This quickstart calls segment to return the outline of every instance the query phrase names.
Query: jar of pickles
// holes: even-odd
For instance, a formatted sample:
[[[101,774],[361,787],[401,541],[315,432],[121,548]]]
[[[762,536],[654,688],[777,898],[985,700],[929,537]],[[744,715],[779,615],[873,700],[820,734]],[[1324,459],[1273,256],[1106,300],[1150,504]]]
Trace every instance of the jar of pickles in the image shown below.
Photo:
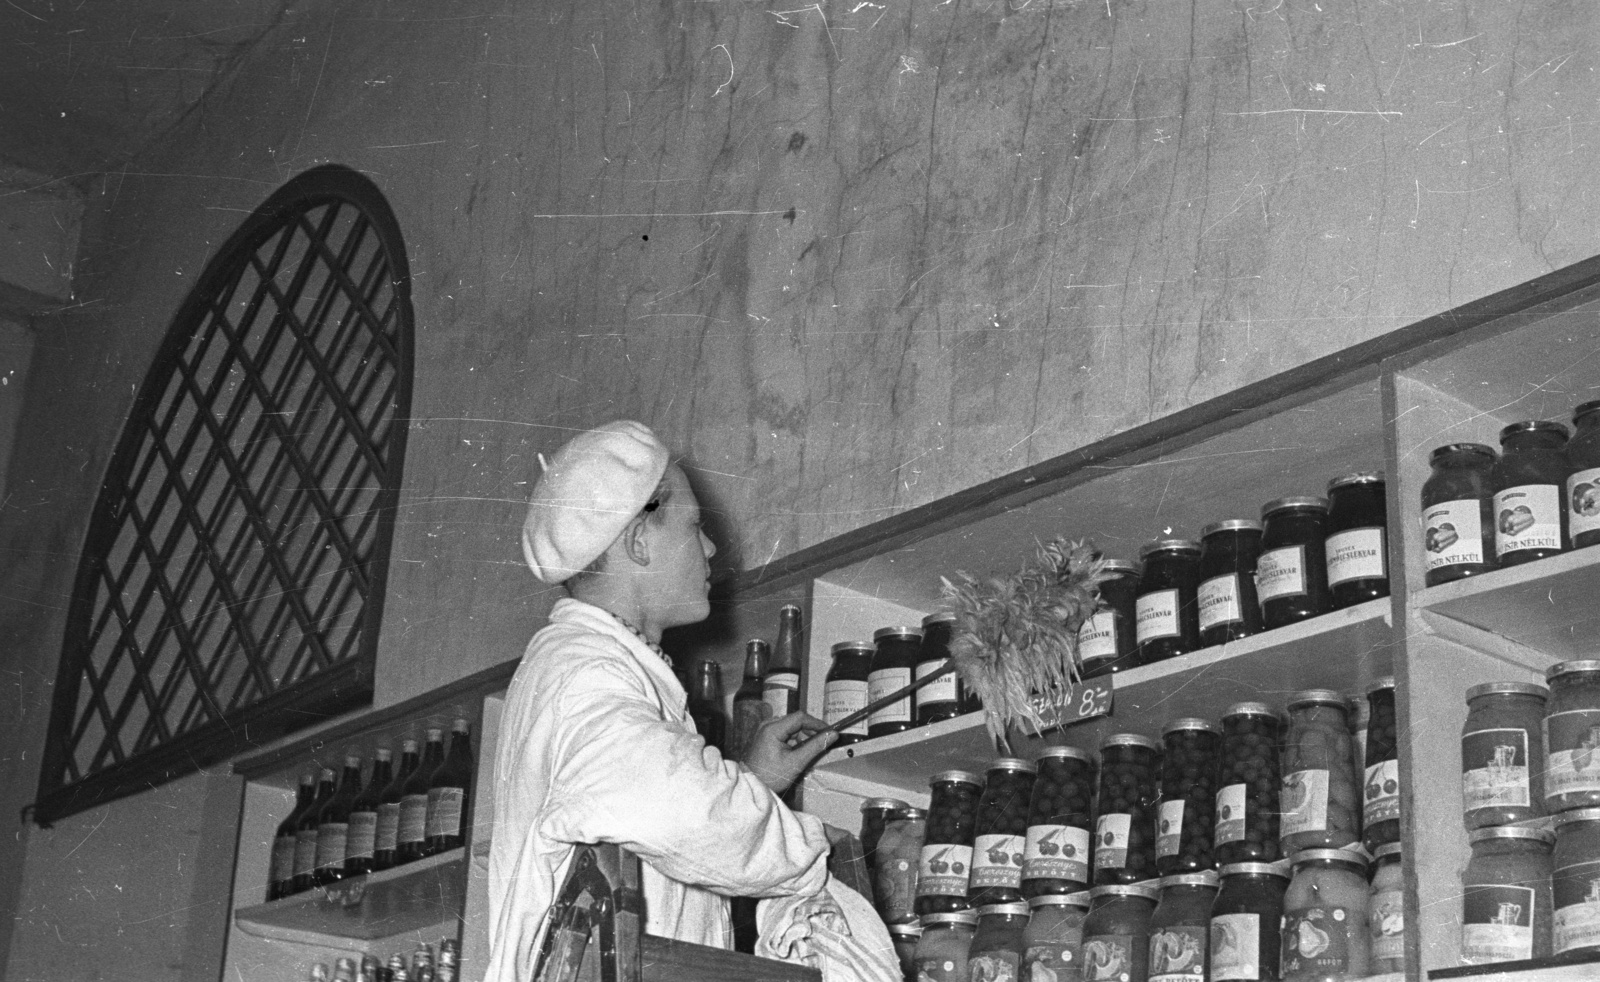
[[[1160,897],[1149,924],[1149,982],[1207,982],[1209,927],[1211,909],[1218,892],[1219,878],[1215,871],[1207,871],[1166,876],[1159,881]]]
[[[913,627],[885,627],[874,632],[875,651],[869,675],[868,702],[874,702],[910,684],[921,648],[921,633]],[[868,737],[876,737],[902,732],[916,726],[912,708],[912,697],[908,695],[874,711],[869,715]]]
[[[1493,550],[1495,523],[1493,472],[1498,453],[1484,444],[1460,443],[1437,447],[1430,455],[1431,474],[1420,492],[1426,586],[1434,586],[1497,569]]]
[[[1477,828],[1469,834],[1472,856],[1463,875],[1461,958],[1463,964],[1483,964],[1548,957],[1552,954],[1552,847],[1557,838],[1553,831],[1526,827],[1505,826]]]
[[[953,718],[961,714],[961,683],[957,671],[950,669],[915,693],[915,722],[920,726]],[[949,645],[955,614],[947,611],[930,614],[922,620],[922,641],[914,676],[919,680],[940,670],[950,658]]]
[[[1090,891],[1091,906],[1084,925],[1081,961],[1084,980],[1143,980],[1148,978],[1149,926],[1159,895],[1157,886],[1142,884],[1097,886]]]
[[[1363,843],[1368,852],[1374,852],[1380,845],[1400,841],[1401,806],[1395,697],[1395,679],[1383,676],[1368,688],[1369,718],[1366,741],[1366,760],[1363,805]]]
[[[1512,424],[1500,430],[1501,456],[1494,469],[1495,548],[1498,564],[1502,568],[1558,554],[1567,546],[1567,513],[1563,501],[1568,468],[1564,450],[1568,434],[1566,427],[1558,422],[1534,420]]]
[[[1279,857],[1279,793],[1280,787],[1279,744],[1280,728],[1278,718],[1266,704],[1246,701],[1229,707],[1223,719],[1222,758],[1219,789],[1216,796],[1214,849],[1217,863],[1270,862]]]
[[[1558,814],[1554,817],[1556,838],[1552,862],[1553,913],[1552,936],[1552,954],[1559,955],[1576,951],[1600,951],[1600,808],[1580,808]]]
[[[1029,906],[1022,902],[987,905],[978,908],[979,923],[969,951],[969,975],[971,979],[995,982],[1018,979],[1024,950],[1023,935],[1029,921]]]
[[[1404,972],[1405,948],[1404,888],[1401,862],[1403,849],[1400,843],[1387,843],[1376,850],[1368,901],[1368,927],[1371,961],[1370,970],[1375,973]]]
[[[924,915],[921,919],[922,931],[914,955],[917,979],[932,982],[970,982],[969,955],[979,921],[978,913],[971,911],[961,911],[948,913]]]
[[[887,924],[887,928],[901,972],[902,979],[908,982],[914,982],[917,976],[915,958],[916,949],[922,933],[922,928],[919,922]]]
[[[1221,644],[1259,633],[1262,629],[1261,613],[1255,585],[1256,566],[1262,539],[1262,526],[1257,520],[1221,520],[1202,529],[1201,543],[1200,580],[1198,591],[1198,620],[1200,644],[1207,647]]]
[[[1341,849],[1316,849],[1303,851],[1292,856],[1293,876],[1285,896],[1281,946],[1283,982],[1344,982],[1369,975],[1368,894],[1365,863],[1358,853]]]
[[[1547,808],[1553,812],[1600,805],[1600,767],[1594,766],[1594,748],[1600,745],[1600,660],[1578,660],[1557,663],[1546,670],[1550,693],[1548,714],[1544,726],[1548,755],[1545,793]]]
[[[1090,842],[1093,824],[1091,801],[1095,778],[1094,760],[1087,752],[1073,746],[1050,746],[1043,749],[1036,761],[1037,772],[1030,801],[1022,875],[1022,893],[1027,896],[1069,894],[1089,885]]]
[[[1283,903],[1290,875],[1281,863],[1238,863],[1221,867],[1221,887],[1211,910],[1209,956],[1212,982],[1275,982],[1279,978]]]
[[[1053,979],[1060,982],[1082,982],[1082,970],[1080,954],[1084,924],[1089,904],[1089,895],[1086,891],[1067,894],[1035,896],[1028,901],[1031,917],[1023,937],[1024,950],[1020,980]]]
[[[1546,757],[1542,730],[1549,690],[1541,686],[1520,682],[1493,682],[1472,686],[1466,693],[1468,712],[1461,736],[1464,823],[1468,829],[1521,822],[1544,814],[1544,777]]]
[[[1333,609],[1342,609],[1389,595],[1386,520],[1387,509],[1385,480],[1382,472],[1360,472],[1336,478],[1328,484],[1328,534],[1325,546],[1328,580]]]
[[[920,857],[915,913],[925,919],[928,914],[947,913],[966,909],[968,905],[966,897],[971,864],[977,811],[983,788],[982,778],[962,770],[950,770],[933,775],[930,780],[931,798],[925,838]]]
[[[1600,401],[1590,401],[1576,407],[1573,414],[1574,432],[1566,447],[1569,472],[1566,481],[1566,503],[1569,514],[1569,539],[1573,549],[1583,548],[1600,543]]]
[[[1079,664],[1082,677],[1088,679],[1119,672],[1139,665],[1135,621],[1135,598],[1140,570],[1137,563],[1115,559],[1104,562],[1103,571],[1105,577],[1099,585],[1099,607],[1080,627],[1077,635]]]
[[[1140,882],[1156,876],[1153,835],[1158,794],[1159,750],[1155,740],[1136,734],[1112,734],[1102,742],[1098,807],[1094,856],[1094,882],[1097,886]]]
[[[831,646],[831,666],[825,678],[823,719],[830,727],[866,707],[868,701],[869,678],[875,647],[866,641],[842,641]],[[848,745],[860,742],[867,738],[867,721],[863,719],[838,732],[837,745]]]
[[[907,806],[891,813],[875,851],[875,860],[868,865],[873,875],[873,890],[875,905],[881,918],[889,925],[913,921],[921,852],[926,837],[927,811]]]
[[[1136,634],[1140,664],[1151,664],[1200,648],[1197,597],[1201,548],[1197,542],[1181,539],[1161,539],[1145,544],[1139,553],[1143,566],[1136,593]]]
[[[1155,849],[1157,871],[1164,876],[1213,868],[1212,842],[1215,820],[1214,811],[1220,761],[1221,727],[1204,719],[1183,718],[1169,723],[1164,732],[1159,803]]]
[[[1000,758],[991,763],[977,812],[971,871],[967,895],[972,907],[1022,902],[1021,882],[1029,804],[1035,780],[1035,766],[1029,761],[1016,758]]]
[[[1307,690],[1294,694],[1288,703],[1289,723],[1283,751],[1280,799],[1281,816],[1280,833],[1284,852],[1291,853],[1310,848],[1336,848],[1358,841],[1361,785],[1354,769],[1345,696],[1331,690]]]
[[[1325,548],[1328,508],[1327,499],[1315,496],[1289,496],[1268,502],[1262,509],[1264,528],[1261,553],[1257,565],[1257,593],[1261,603],[1263,626],[1270,630],[1323,614],[1332,609],[1327,579]]]

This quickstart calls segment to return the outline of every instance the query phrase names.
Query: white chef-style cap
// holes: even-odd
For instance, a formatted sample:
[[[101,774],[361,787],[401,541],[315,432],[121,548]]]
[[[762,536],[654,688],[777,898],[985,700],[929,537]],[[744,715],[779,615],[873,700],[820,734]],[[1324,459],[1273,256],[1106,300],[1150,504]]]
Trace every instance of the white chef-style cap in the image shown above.
[[[541,583],[558,584],[586,568],[607,549],[648,502],[665,474],[670,452],[646,425],[630,420],[618,420],[577,435],[544,462],[544,471],[535,481],[522,533],[522,544],[527,563]]]

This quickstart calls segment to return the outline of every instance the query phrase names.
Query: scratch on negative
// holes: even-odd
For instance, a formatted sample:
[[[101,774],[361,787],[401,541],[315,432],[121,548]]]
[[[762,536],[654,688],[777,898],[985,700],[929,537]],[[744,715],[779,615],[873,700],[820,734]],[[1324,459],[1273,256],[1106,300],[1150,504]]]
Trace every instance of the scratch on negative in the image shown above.
[[[1351,115],[1404,116],[1402,111],[1370,111],[1331,109],[1289,108],[1284,109],[1253,111],[1225,112],[1220,115],[1233,116],[1246,116],[1291,113],[1303,113]]]
[[[721,48],[729,60],[729,76],[727,80],[719,86],[713,94],[713,98],[720,94],[723,89],[729,87],[734,77],[734,63],[727,45],[719,43],[713,46],[713,50]]]

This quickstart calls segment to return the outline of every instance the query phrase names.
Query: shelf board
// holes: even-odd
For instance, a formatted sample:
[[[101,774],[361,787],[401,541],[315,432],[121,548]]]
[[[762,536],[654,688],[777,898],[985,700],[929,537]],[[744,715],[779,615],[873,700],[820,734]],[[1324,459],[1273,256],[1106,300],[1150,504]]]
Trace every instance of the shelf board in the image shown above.
[[[235,923],[241,931],[261,938],[338,947],[343,941],[368,941],[385,938],[457,920],[464,910],[466,862],[465,848],[459,848],[406,865],[342,881],[338,884],[235,911]]]
[[[1574,952],[1563,956],[1443,969],[1433,969],[1428,972],[1429,979],[1444,979],[1469,978],[1477,982],[1592,982],[1600,970],[1600,957],[1592,952]]]
[[[1358,694],[1371,679],[1392,672],[1389,647],[1397,643],[1390,628],[1391,601],[1387,597],[1226,645],[1210,648],[1114,675],[1112,715],[1084,721],[1039,737],[1012,732],[1012,752],[1026,757],[1048,744],[1071,743],[1093,751],[1102,736],[1115,732],[1137,732],[1156,737],[1169,719],[1190,716],[1218,720],[1230,704],[1250,700],[1281,706],[1289,694],[1306,688],[1328,688]],[[825,787],[836,785],[839,777],[912,791],[924,791],[929,774],[954,767],[982,772],[997,755],[980,714],[968,715],[830,751],[815,767],[812,777]]]
[[[1473,647],[1485,647],[1485,639],[1499,638],[1521,650],[1543,654],[1542,663],[1529,666],[1537,669],[1559,660],[1593,657],[1596,636],[1600,633],[1600,608],[1592,600],[1600,591],[1600,549],[1585,549],[1429,588],[1415,595],[1413,601],[1436,634]]]

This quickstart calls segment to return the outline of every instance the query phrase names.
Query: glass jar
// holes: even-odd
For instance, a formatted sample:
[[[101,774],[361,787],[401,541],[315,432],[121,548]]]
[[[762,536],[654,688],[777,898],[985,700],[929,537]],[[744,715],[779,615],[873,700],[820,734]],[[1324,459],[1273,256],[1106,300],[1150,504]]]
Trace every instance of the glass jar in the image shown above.
[[[1497,569],[1492,547],[1495,526],[1493,471],[1497,456],[1495,449],[1482,444],[1460,443],[1437,447],[1430,455],[1431,474],[1421,492],[1421,513],[1424,536],[1426,586],[1434,586]]]
[[[983,788],[982,778],[960,769],[936,773],[930,779],[931,799],[924,842],[920,856],[915,913],[926,921],[926,915],[964,910],[969,906],[966,899],[977,809]]]
[[[1546,806],[1550,812],[1600,805],[1600,767],[1594,766],[1593,748],[1600,746],[1600,660],[1578,660],[1553,664],[1546,672],[1550,696],[1544,728],[1548,758],[1545,789]]]
[[[885,797],[865,799],[860,807],[861,820],[860,839],[862,846],[863,858],[869,869],[873,866],[877,846],[891,815],[897,811],[909,808],[909,804],[901,800]]]
[[[918,663],[937,657],[942,652],[947,658],[953,634],[954,618],[947,613],[936,613],[923,619],[923,636]],[[980,707],[975,697],[961,681],[958,674],[955,682],[958,701],[958,714],[973,712]],[[938,686],[944,683],[931,683]]]
[[[1500,431],[1501,456],[1493,472],[1496,558],[1501,568],[1559,554],[1568,544],[1568,516],[1564,501],[1568,467],[1564,449],[1569,431],[1562,423],[1535,420],[1511,424]]]
[[[1358,841],[1360,830],[1361,785],[1354,767],[1345,697],[1333,690],[1307,690],[1293,694],[1288,705],[1289,720],[1282,758],[1280,837],[1286,854],[1310,848],[1336,848]]]
[[[1094,678],[1122,671],[1139,665],[1135,625],[1136,611],[1136,593],[1140,571],[1139,564],[1123,560],[1107,560],[1103,568],[1106,577],[1098,586],[1100,602],[1098,610],[1080,626],[1077,637],[1080,668],[1083,678]]]
[[[1219,878],[1215,871],[1206,871],[1166,876],[1159,881],[1160,897],[1149,923],[1148,982],[1207,982],[1208,946],[1210,912],[1218,892]]]
[[[1600,951],[1600,890],[1596,887],[1600,878],[1600,808],[1581,808],[1555,815],[1555,841],[1552,858],[1553,916],[1552,929],[1552,954],[1559,955],[1573,951]]]
[[[985,905],[976,909],[979,917],[977,931],[972,942],[969,955],[969,978],[975,982],[1015,982],[1019,977],[1024,947],[1023,935],[1029,921],[1029,906],[1022,902]]]
[[[1386,518],[1386,486],[1383,472],[1360,472],[1333,479],[1328,486],[1329,513],[1325,548],[1328,580],[1333,609],[1342,609],[1389,595]]]
[[[1264,529],[1261,552],[1257,565],[1257,593],[1261,604],[1264,629],[1271,630],[1325,613],[1332,609],[1328,585],[1325,552],[1328,509],[1327,499],[1315,496],[1291,496],[1273,500],[1262,506]]]
[[[1020,980],[1052,979],[1056,982],[1082,982],[1082,969],[1080,955],[1084,923],[1090,902],[1088,892],[1075,892],[1070,894],[1050,894],[1035,896],[1028,901],[1031,917],[1023,936],[1024,952]]]
[[[1566,447],[1568,474],[1566,481],[1566,503],[1569,515],[1569,536],[1571,549],[1583,548],[1600,543],[1600,401],[1590,401],[1577,406],[1573,413],[1574,432]]]
[[[1404,972],[1405,951],[1404,888],[1402,866],[1402,847],[1400,843],[1390,843],[1379,847],[1374,856],[1368,902],[1368,931],[1370,942],[1370,971],[1374,973]]]
[[[1159,750],[1155,740],[1136,734],[1111,734],[1102,741],[1098,809],[1094,855],[1094,884],[1098,886],[1139,882],[1156,877],[1153,835],[1158,795]]]
[[[1543,815],[1545,756],[1542,730],[1549,690],[1534,684],[1518,682],[1490,682],[1468,688],[1466,695],[1468,710],[1461,737],[1464,823],[1467,829],[1512,824]]]
[[[1146,544],[1139,550],[1143,565],[1136,592],[1135,609],[1136,634],[1140,664],[1149,665],[1199,648],[1197,596],[1201,550],[1197,542],[1181,539],[1159,539]]]
[[[882,628],[874,632],[874,654],[868,680],[868,701],[873,702],[910,684],[920,654],[921,634],[916,628],[902,626]],[[906,695],[871,713],[868,719],[868,737],[877,737],[906,731],[916,726],[912,705],[912,695]]]
[[[885,924],[907,923],[914,920],[921,851],[926,839],[927,814],[925,810],[907,806],[891,813],[875,850],[875,861],[868,865],[873,875],[873,895],[876,909]]]
[[[1068,894],[1082,889],[1089,884],[1090,843],[1093,825],[1092,804],[1095,776],[1094,760],[1088,752],[1072,746],[1049,746],[1044,749],[1036,760],[1037,773],[1029,806],[1028,826],[1022,875],[1022,892],[1027,896]]]
[[[1484,827],[1469,833],[1472,854],[1463,875],[1461,962],[1470,965],[1549,957],[1552,953],[1552,849],[1557,834],[1548,830],[1524,827]]]
[[[1276,982],[1280,973],[1281,925],[1289,873],[1281,863],[1238,863],[1221,867],[1221,886],[1211,911],[1209,957],[1212,982]]]
[[[1368,852],[1374,852],[1379,845],[1400,841],[1400,823],[1401,807],[1396,714],[1395,709],[1395,681],[1391,676],[1378,679],[1368,690],[1369,718],[1367,727],[1363,806],[1363,843]]]
[[[914,957],[917,979],[932,982],[970,982],[968,958],[978,923],[978,915],[970,910],[949,913],[924,915],[921,919],[922,933],[918,941]]]
[[[1108,982],[1124,980],[1143,982],[1148,978],[1149,926],[1159,895],[1158,887],[1145,884],[1097,886],[1090,891],[1091,905],[1084,924],[1081,957],[1084,979],[1088,982]]]
[[[968,902],[973,907],[1022,902],[1021,881],[1030,800],[1035,780],[1035,766],[1029,761],[1016,758],[999,758],[991,764],[978,808],[974,836],[974,847],[968,891]]]
[[[917,975],[915,956],[922,932],[921,922],[891,923],[887,928],[901,972],[902,982],[915,982]]]
[[[1202,531],[1197,613],[1200,644],[1204,647],[1214,646],[1262,632],[1262,625],[1259,602],[1256,596],[1255,577],[1258,556],[1261,550],[1262,524],[1253,520],[1224,520],[1207,525]]]
[[[874,644],[864,641],[842,641],[831,646],[831,664],[825,679],[823,714],[824,721],[831,726],[864,708],[868,702],[869,677],[874,656]],[[867,739],[869,723],[864,719],[838,731],[837,745],[842,746],[857,743]]]
[[[1229,707],[1223,719],[1222,760],[1215,809],[1214,855],[1218,863],[1269,862],[1279,858],[1279,800],[1280,778],[1279,753],[1280,728],[1277,716],[1264,703],[1244,702]]]
[[[1292,859],[1293,874],[1285,897],[1281,946],[1282,956],[1281,977],[1284,982],[1344,982],[1369,975],[1368,899],[1366,865],[1359,854],[1346,850],[1313,849],[1297,853]]]
[[[1157,870],[1163,876],[1213,869],[1214,810],[1220,763],[1221,727],[1204,719],[1183,718],[1169,723],[1164,732],[1155,852]]]
[[[919,726],[954,718],[961,714],[962,687],[959,674],[952,669],[915,693],[915,721]],[[953,612],[937,612],[922,619],[922,639],[914,676],[919,680],[939,670],[950,658],[949,643],[955,618]]]

